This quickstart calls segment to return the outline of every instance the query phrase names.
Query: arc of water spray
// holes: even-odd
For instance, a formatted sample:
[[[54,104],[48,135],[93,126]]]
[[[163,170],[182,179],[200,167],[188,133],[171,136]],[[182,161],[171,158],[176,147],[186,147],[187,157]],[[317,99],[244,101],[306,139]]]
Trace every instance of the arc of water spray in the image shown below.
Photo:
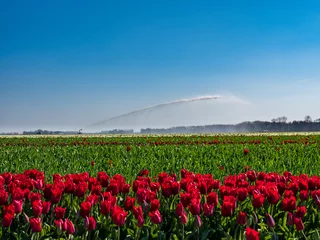
[[[152,109],[160,108],[168,105],[172,105],[184,103],[188,102],[203,101],[209,100],[220,99],[223,97],[221,96],[204,96],[200,97],[188,99],[185,99],[177,100],[165,103],[160,104],[153,106],[140,109],[124,114],[109,118],[109,119],[87,126],[89,127],[93,127],[110,121],[116,119],[124,117],[137,113]]]

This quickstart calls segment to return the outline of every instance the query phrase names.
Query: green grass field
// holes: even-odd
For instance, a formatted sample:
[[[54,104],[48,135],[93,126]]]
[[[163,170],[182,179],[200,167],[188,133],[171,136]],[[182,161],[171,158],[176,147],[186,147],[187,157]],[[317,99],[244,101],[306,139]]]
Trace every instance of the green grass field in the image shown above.
[[[45,172],[46,176],[50,176],[54,173],[63,173],[88,172],[95,175],[98,171],[105,171],[112,175],[120,173],[132,180],[141,169],[148,169],[153,176],[163,171],[172,172],[179,172],[181,168],[201,173],[211,173],[218,177],[228,174],[236,174],[243,171],[246,166],[258,171],[277,172],[290,171],[295,174],[318,174],[320,169],[320,135],[310,134],[295,134],[251,134],[245,135],[241,134],[209,135],[162,135],[142,136],[138,135],[128,136],[98,136],[94,135],[80,136],[38,136],[0,137],[0,172],[21,172],[27,169],[35,168]],[[248,149],[249,153],[244,155],[244,149]]]

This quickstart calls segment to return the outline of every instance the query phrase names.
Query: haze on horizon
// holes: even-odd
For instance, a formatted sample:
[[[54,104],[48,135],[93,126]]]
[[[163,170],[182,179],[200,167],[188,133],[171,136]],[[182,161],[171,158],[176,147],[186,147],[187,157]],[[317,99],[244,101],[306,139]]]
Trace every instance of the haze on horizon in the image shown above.
[[[20,1],[0,3],[0,30],[2,34],[0,41],[0,132],[5,132],[41,129],[56,130],[77,130],[104,120],[147,107],[183,99],[217,95],[225,96],[229,101],[223,103],[211,101],[192,102],[158,108],[153,111],[143,111],[140,115],[128,116],[109,123],[106,128],[168,127],[186,125],[221,124],[235,123],[243,121],[268,120],[285,115],[290,120],[303,120],[307,114],[316,119],[320,118],[320,24],[319,1],[298,2],[286,1],[270,1],[263,3],[255,1],[230,1],[226,3],[214,1],[205,1],[194,3],[163,1],[159,3],[147,1],[132,2],[128,1],[67,2],[58,0],[53,2],[32,2]]]

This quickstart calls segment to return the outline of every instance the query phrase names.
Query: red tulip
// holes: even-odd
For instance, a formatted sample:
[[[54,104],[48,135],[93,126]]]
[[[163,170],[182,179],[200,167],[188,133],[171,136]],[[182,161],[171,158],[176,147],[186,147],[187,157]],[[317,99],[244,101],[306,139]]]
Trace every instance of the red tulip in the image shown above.
[[[9,213],[13,215],[15,214],[15,207],[13,203],[9,204],[11,205],[5,206],[4,205],[3,212],[5,214],[9,214]]]
[[[175,210],[176,216],[181,216],[185,211],[183,206],[182,203],[179,203],[176,207],[176,212]]]
[[[172,193],[173,195],[177,195],[179,193],[180,189],[180,183],[178,182],[172,182]]]
[[[196,216],[195,217],[195,222],[194,223],[195,227],[199,228],[200,227],[202,226],[202,223],[201,219],[199,215],[198,215]]]
[[[113,210],[113,212],[111,216],[112,219],[114,223],[118,226],[123,226],[125,223],[126,217],[128,213],[124,211],[121,207],[117,206],[115,206]]]
[[[133,198],[129,196],[127,196],[124,204],[124,208],[126,211],[130,211],[133,207],[135,203],[135,198]]]
[[[114,205],[111,200],[103,200],[105,201],[101,201],[100,205],[101,209],[100,212],[101,210],[101,214],[106,215],[108,215],[112,210],[114,206]]]
[[[300,231],[304,230],[304,225],[302,219],[299,217],[295,217],[294,219],[294,223],[296,227],[297,230]]]
[[[88,184],[85,182],[81,181],[80,184],[79,182],[75,191],[75,195],[80,198],[84,197],[85,194],[88,189]]]
[[[232,216],[234,209],[234,203],[230,201],[224,201],[222,205],[221,206],[221,212],[222,216],[227,217],[228,217]]]
[[[188,213],[184,212],[180,215],[180,223],[184,225],[185,224],[188,222],[187,214]]]
[[[54,220],[55,225],[59,232],[60,231],[64,231],[63,227],[64,229],[64,221],[61,219],[58,220]]]
[[[55,218],[58,220],[64,218],[65,213],[66,209],[67,208],[65,208],[58,206],[57,207],[56,206],[54,210],[55,216]]]
[[[308,190],[303,190],[301,191],[300,192],[300,197],[301,201],[306,201],[308,199],[309,195],[309,194]]]
[[[289,225],[293,225],[294,223],[294,215],[290,212],[288,212],[287,219],[287,224]]]
[[[11,225],[14,218],[14,214],[10,213],[6,213],[3,217],[2,224],[2,226],[6,228],[10,226]]]
[[[218,196],[216,192],[211,192],[207,195],[206,199],[207,197],[207,203],[210,204],[214,204],[214,206],[217,206],[218,202]]]
[[[8,193],[4,190],[0,190],[0,206],[5,205],[6,205],[8,197]]]
[[[43,201],[42,204],[43,207],[42,212],[44,214],[48,214],[50,210],[51,204],[51,202],[49,202]]]
[[[159,209],[160,207],[160,201],[157,199],[153,199],[151,202],[150,207],[150,211],[155,211]]]
[[[189,193],[180,193],[180,200],[184,207],[186,207],[190,204],[191,200],[191,197]]]
[[[42,222],[41,218],[30,218],[30,225],[33,232],[41,232],[42,228],[42,224],[41,220]]]
[[[99,181],[102,186],[103,187],[107,187],[109,183],[109,180],[110,178],[108,174],[104,172],[98,172],[97,176],[97,180]]]
[[[262,207],[262,206],[264,202],[265,198],[263,194],[255,193],[253,195],[253,199],[252,204],[255,208],[259,208]]]
[[[157,182],[152,182],[151,184],[150,182],[150,187],[151,191],[155,192],[159,192],[160,188],[160,184]]]
[[[255,231],[256,230],[249,228],[251,227],[247,227],[246,230],[246,240],[259,240],[259,232]]]
[[[92,209],[92,204],[90,202],[86,201],[84,202],[82,202],[80,208],[80,216],[83,217],[88,216],[90,215],[91,207]]]
[[[212,204],[204,203],[203,206],[203,211],[205,216],[211,216],[213,214],[214,208],[214,204]]]
[[[196,199],[192,199],[190,204],[189,206],[189,210],[192,214],[193,215],[199,215],[201,211],[201,209],[200,200]]]
[[[131,185],[130,184],[127,184],[123,185],[123,191],[122,192],[127,194],[128,192],[129,194]]]
[[[298,217],[302,219],[305,215],[307,211],[306,207],[304,206],[300,206],[297,208],[296,215],[295,213],[296,217]]]
[[[280,195],[277,189],[270,189],[269,191],[268,189],[267,195],[267,199],[269,203],[274,205],[277,204],[280,199]]]
[[[265,215],[267,216],[267,217],[266,221],[269,228],[271,228],[275,227],[275,222],[273,218],[270,214]]]
[[[238,216],[237,219],[237,223],[240,225],[245,225],[246,223],[246,214],[247,213],[243,212],[240,211]]]
[[[149,172],[147,169],[145,169],[141,170],[138,174],[138,176],[148,176]]]
[[[33,216],[37,218],[38,217],[42,214],[43,210],[43,206],[41,200],[37,200],[32,202],[32,206]]]
[[[85,216],[84,226],[88,231],[93,230],[96,228],[96,221],[93,216],[89,217]]]
[[[143,216],[139,216],[137,219],[137,226],[141,228],[141,226],[142,228],[144,224],[144,220]]]
[[[149,216],[151,220],[152,223],[156,224],[160,224],[162,222],[162,218],[160,212],[157,210],[153,212],[149,212]]]
[[[67,219],[65,220],[66,226],[66,230],[68,234],[74,234],[75,230],[75,227],[71,220]]]
[[[169,198],[171,196],[172,192],[172,186],[170,182],[168,181],[166,182],[165,182],[161,185],[162,195],[167,198]]]
[[[50,203],[51,202],[53,204],[57,204],[61,200],[63,192],[57,187],[53,187],[51,191]]]
[[[13,204],[15,207],[15,213],[17,213],[17,214],[22,212],[23,205],[23,201],[21,200],[13,200]]]
[[[237,197],[239,201],[243,201],[247,198],[248,194],[248,190],[245,188],[238,188],[237,191],[238,196]]]
[[[292,211],[296,209],[296,198],[293,196],[289,196],[291,197],[286,197],[283,199],[282,206],[282,210],[285,211]]]

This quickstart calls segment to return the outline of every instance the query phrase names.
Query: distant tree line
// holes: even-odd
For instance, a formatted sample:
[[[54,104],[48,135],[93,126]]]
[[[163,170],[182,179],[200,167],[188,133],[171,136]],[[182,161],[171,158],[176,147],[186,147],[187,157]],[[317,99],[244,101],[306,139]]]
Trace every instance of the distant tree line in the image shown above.
[[[313,132],[320,131],[320,118],[313,121],[310,116],[306,116],[304,121],[297,121],[287,122],[287,117],[281,117],[274,119],[270,121],[262,121],[244,122],[237,124],[219,124],[200,126],[184,126],[168,128],[163,128],[155,129],[151,128],[141,129],[141,134],[152,134],[185,133],[225,133],[248,132],[309,132],[307,131]]]
[[[82,134],[82,129],[81,129],[78,131],[53,131],[38,129],[39,130],[31,131],[25,131],[21,134],[26,135],[53,135],[62,134],[69,135]],[[112,129],[114,130],[102,131],[101,130],[100,134],[133,134],[135,130],[131,129],[127,130],[119,129]]]
[[[254,121],[252,122],[248,121],[237,124],[218,124],[199,126],[182,126],[167,128],[144,128],[140,130],[140,134],[159,134],[182,133],[225,133],[248,132],[315,132],[320,131],[320,118],[313,121],[309,115],[304,117],[304,121],[297,121],[287,122],[287,118],[286,116],[275,118],[270,121]],[[34,131],[25,131],[21,134],[26,135],[41,135],[74,134],[82,134],[82,128],[78,131],[51,131],[38,129]],[[134,129],[114,129],[112,130],[101,131],[100,134],[134,134]],[[0,133],[3,134],[9,134],[7,133]]]
[[[67,134],[79,134],[79,132],[75,131],[51,131],[47,130],[37,129],[38,130],[30,131],[23,131],[22,135],[50,135]]]
[[[127,130],[119,129],[112,129],[114,130],[104,131],[99,132],[102,134],[133,134],[134,132],[134,130],[132,129]]]

